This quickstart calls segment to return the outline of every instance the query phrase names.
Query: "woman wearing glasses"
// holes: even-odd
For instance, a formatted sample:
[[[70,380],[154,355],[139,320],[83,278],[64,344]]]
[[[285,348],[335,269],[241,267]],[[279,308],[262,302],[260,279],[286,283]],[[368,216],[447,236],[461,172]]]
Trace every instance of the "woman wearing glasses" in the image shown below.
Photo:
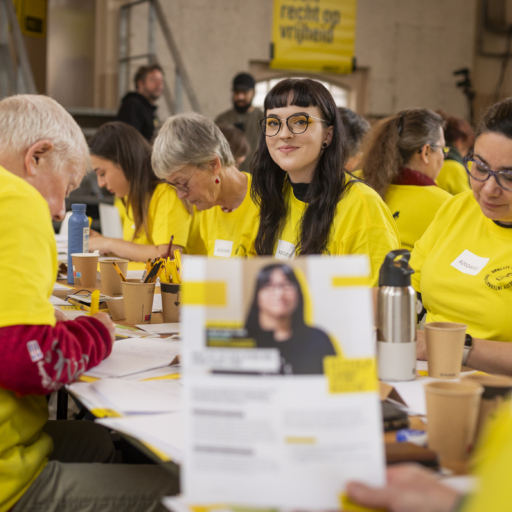
[[[174,235],[173,251],[187,246],[192,217],[183,202],[178,199],[175,191],[164,182],[156,177],[151,166],[151,146],[133,127],[121,122],[111,122],[100,127],[88,142],[91,154],[92,166],[97,176],[99,186],[107,188],[116,198],[116,205],[120,212],[123,228],[123,239],[108,238],[92,232],[89,242],[90,251],[98,250],[102,253],[112,253],[117,256],[136,261],[144,261],[157,257],[162,251],[167,250],[171,235]]]
[[[438,321],[461,322],[467,324],[468,337],[464,363],[473,368],[494,373],[512,374],[512,344],[499,342],[512,341],[512,323],[510,319],[510,307],[512,296],[512,99],[507,99],[491,107],[482,120],[477,132],[474,148],[464,159],[472,190],[459,194],[442,205],[435,219],[414,248],[410,263],[415,272],[412,277],[412,285],[422,296],[422,300],[427,312],[427,322]],[[426,360],[425,344],[422,335],[419,340],[418,357]]]
[[[300,254],[368,254],[371,263],[372,284],[376,285],[380,266],[387,252],[399,246],[398,232],[389,211],[383,202],[370,187],[351,178],[343,169],[347,157],[345,133],[335,102],[325,87],[318,82],[307,79],[287,79],[278,83],[266,96],[264,108],[266,117],[261,122],[263,134],[259,148],[252,163],[253,187],[251,194],[260,208],[260,224],[251,253],[259,255],[273,255],[283,261]]]
[[[395,116],[381,121],[371,129],[363,149],[364,156],[362,164],[364,180],[377,191],[385,201],[394,217],[400,234],[402,248],[411,250],[433,220],[439,208],[451,195],[437,186],[435,181],[444,163],[444,156],[449,150],[445,145],[443,130],[444,121],[441,116],[427,109],[411,109],[400,112]]]
[[[152,162],[156,175],[176,188],[178,197],[191,203],[200,213],[199,221],[194,223],[190,236],[194,239],[200,238],[204,244],[206,255],[220,257],[247,256],[248,248],[257,231],[258,223],[258,208],[250,198],[251,176],[237,169],[228,143],[217,125],[205,117],[196,113],[184,113],[169,118],[163,125],[154,143]]]

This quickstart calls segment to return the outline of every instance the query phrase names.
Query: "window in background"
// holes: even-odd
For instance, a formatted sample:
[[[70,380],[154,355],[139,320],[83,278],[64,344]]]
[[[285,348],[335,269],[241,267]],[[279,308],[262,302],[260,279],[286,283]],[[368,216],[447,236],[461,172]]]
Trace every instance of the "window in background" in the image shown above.
[[[279,78],[262,81],[256,83],[255,93],[255,97],[253,101],[253,105],[260,108],[263,108],[264,100],[267,93],[279,82],[286,78]],[[316,80],[327,88],[333,97],[335,102],[338,107],[348,107],[348,97],[347,90],[341,87],[322,80]]]

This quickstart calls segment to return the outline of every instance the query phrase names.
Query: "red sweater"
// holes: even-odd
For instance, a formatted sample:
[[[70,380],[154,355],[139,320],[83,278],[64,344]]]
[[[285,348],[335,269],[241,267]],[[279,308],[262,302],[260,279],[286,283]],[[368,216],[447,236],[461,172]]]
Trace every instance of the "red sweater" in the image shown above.
[[[53,327],[46,325],[19,325],[0,328],[0,346],[2,350],[0,358],[0,387],[15,392],[18,396],[33,395],[45,395],[60,388],[64,385],[74,381],[87,370],[97,365],[111,353],[112,343],[108,329],[98,320],[88,317],[80,317],[73,321],[59,322]]]

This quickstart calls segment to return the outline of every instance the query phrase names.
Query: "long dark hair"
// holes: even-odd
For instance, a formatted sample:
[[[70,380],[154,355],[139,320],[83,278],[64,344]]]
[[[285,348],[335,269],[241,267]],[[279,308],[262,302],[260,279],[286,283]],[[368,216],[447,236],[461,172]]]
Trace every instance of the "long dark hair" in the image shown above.
[[[151,156],[152,148],[145,138],[134,128],[126,123],[116,121],[103,124],[88,141],[89,148],[92,155],[109,160],[120,167],[129,183],[130,187],[126,202],[123,198],[127,212],[130,208],[133,213],[133,219],[135,226],[134,238],[136,238],[143,228],[149,237],[147,222],[149,203],[157,185],[165,182],[156,177],[151,166]]]
[[[291,327],[294,339],[305,334],[306,330],[306,325],[304,321],[304,299],[300,284],[291,267],[285,264],[278,263],[269,265],[260,270],[257,279],[253,301],[246,322],[246,328],[248,337],[258,340],[264,332],[260,326],[259,319],[258,295],[261,289],[265,287],[270,281],[272,273],[276,270],[282,271],[288,281],[296,288],[299,298],[297,307],[292,314]]]
[[[301,221],[300,236],[297,246],[297,254],[321,254],[326,248],[337,205],[346,189],[347,183],[344,167],[347,156],[347,144],[344,130],[337,107],[331,95],[323,85],[311,79],[287,79],[276,84],[266,96],[264,104],[265,116],[269,109],[285,107],[289,105],[304,107],[316,106],[321,110],[322,116],[333,128],[333,135],[331,143],[322,153],[305,197],[307,207]],[[287,211],[283,191],[287,174],[274,162],[267,148],[265,136],[261,136],[259,147],[251,164],[251,171],[253,176],[251,194],[253,200],[260,208],[260,224],[255,243],[257,255],[273,255],[278,236],[285,223]]]
[[[364,179],[384,200],[389,186],[399,175],[401,170],[414,154],[426,144],[436,144],[439,139],[439,129],[444,127],[444,121],[442,117],[431,110],[417,108],[401,111],[395,116],[383,120],[372,127],[363,144],[363,156],[362,166]]]

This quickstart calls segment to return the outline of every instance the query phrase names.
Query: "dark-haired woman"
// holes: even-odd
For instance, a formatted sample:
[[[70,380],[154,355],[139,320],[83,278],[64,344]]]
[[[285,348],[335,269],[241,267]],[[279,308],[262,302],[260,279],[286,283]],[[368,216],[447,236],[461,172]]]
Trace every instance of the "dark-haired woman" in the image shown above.
[[[182,201],[178,199],[175,190],[156,177],[151,166],[151,146],[133,127],[121,122],[112,122],[101,126],[89,141],[92,165],[101,187],[105,187],[116,196],[116,205],[120,211],[123,227],[123,239],[107,238],[97,234],[90,237],[89,247],[91,251],[98,250],[102,253],[112,253],[120,257],[136,261],[145,261],[156,257],[167,249],[171,235],[175,235],[172,250],[186,248],[192,217]]]
[[[281,357],[280,374],[323,374],[323,357],[337,354],[328,336],[319,329],[306,325],[304,319],[304,300],[299,282],[293,271],[288,265],[280,264],[274,264],[261,269],[257,279],[254,299],[248,317],[246,325],[248,337],[255,339],[258,348],[278,348]]]
[[[445,146],[443,130],[443,119],[438,114],[426,109],[411,109],[400,112],[395,116],[384,120],[375,125],[370,131],[365,142],[363,150],[364,156],[362,165],[364,180],[377,191],[385,201],[394,217],[399,231],[402,247],[410,251],[431,223],[440,207],[451,195],[437,186],[435,182],[444,161],[444,153],[449,150]]]
[[[459,117],[449,115],[440,110],[436,112],[442,116],[445,122],[445,127],[444,132],[446,144],[450,149],[442,168],[436,180],[439,187],[453,195],[470,190],[469,180],[464,166],[463,159],[473,146],[475,139],[474,131],[469,122]]]
[[[279,259],[287,260],[297,255],[320,254],[365,254],[369,256],[371,267],[371,284],[376,285],[380,266],[386,254],[400,245],[398,232],[389,210],[375,192],[365,184],[355,181],[343,171],[347,155],[345,136],[339,113],[332,97],[325,87],[318,82],[308,79],[287,79],[278,83],[268,94],[265,100],[265,117],[261,122],[263,134],[259,148],[252,163],[253,183],[251,194],[260,208],[260,224],[252,252],[258,255],[274,255]]]
[[[464,159],[473,190],[459,194],[443,204],[436,217],[412,252],[410,263],[415,272],[412,277],[412,286],[420,293],[427,312],[427,321],[461,322],[468,326],[467,332],[473,339],[468,338],[464,364],[473,368],[487,372],[512,374],[512,343],[512,331],[510,312],[512,301],[512,97],[493,106],[484,117],[478,129],[474,149]],[[424,339],[420,336],[418,346],[418,358],[426,359]]]

